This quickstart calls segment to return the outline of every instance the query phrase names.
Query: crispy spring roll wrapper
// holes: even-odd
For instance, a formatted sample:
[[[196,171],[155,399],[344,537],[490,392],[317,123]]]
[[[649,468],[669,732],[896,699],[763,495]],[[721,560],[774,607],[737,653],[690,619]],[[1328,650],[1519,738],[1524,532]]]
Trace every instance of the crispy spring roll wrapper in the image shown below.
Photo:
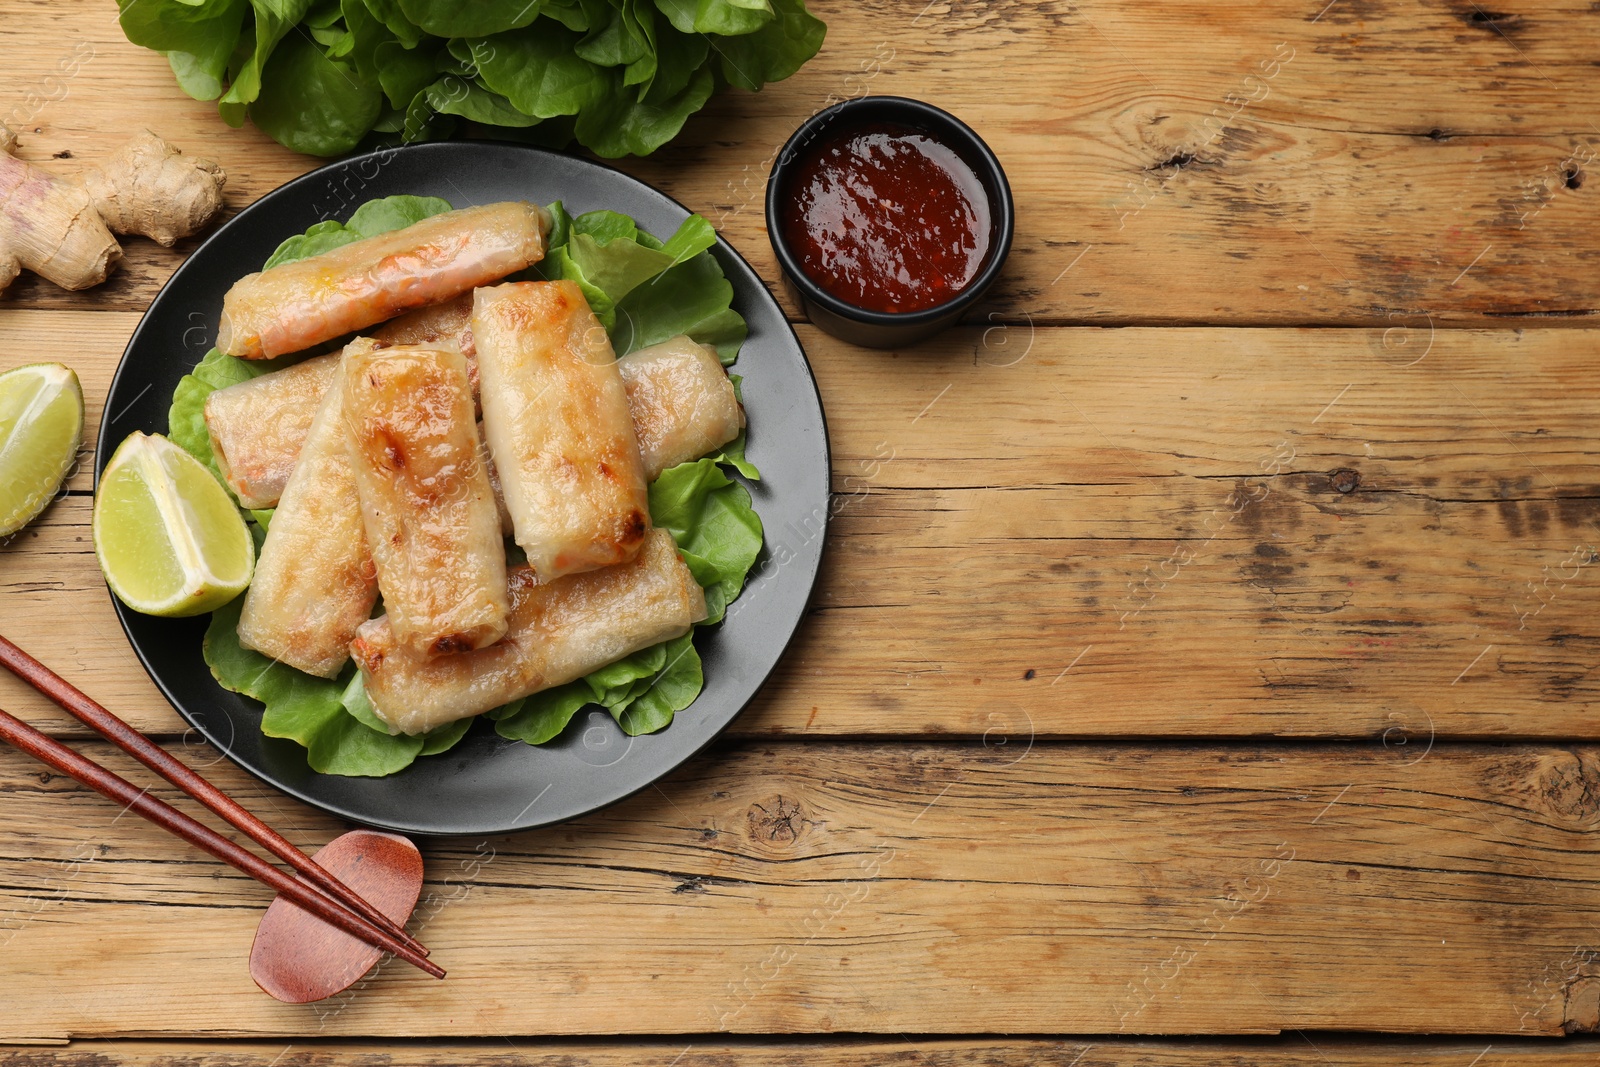
[[[473,346],[470,325],[473,303],[472,292],[466,291],[448,300],[417,309],[387,322],[372,332],[374,338],[386,344],[396,345],[417,344],[444,344],[458,349],[467,355]]]
[[[315,415],[336,373],[340,355],[333,353],[212,392],[205,400],[204,416],[214,454],[222,474],[245,509],[274,508],[283,493]]]
[[[703,455],[735,438],[746,420],[728,378],[713,350],[682,337],[634,352],[618,360],[647,483],[669,467]],[[213,446],[227,481],[247,508],[275,507],[301,448],[311,420],[332,377],[338,357],[334,353],[215,392],[207,400],[206,416]],[[390,344],[421,343],[459,347],[463,336],[470,342],[469,329],[409,329],[389,334],[389,327],[404,322],[403,317],[377,331],[375,338],[416,337],[416,341],[389,340]],[[490,464],[490,475],[506,535],[514,531],[500,493],[497,473]],[[476,363],[469,355],[468,366],[476,393]],[[412,314],[436,315],[436,306]],[[470,309],[469,293],[459,302]]]
[[[505,554],[496,505],[481,454],[464,357],[456,350],[402,345],[347,355],[342,366],[343,410],[349,456],[380,589],[395,640],[411,654],[424,659],[486,647],[504,636],[508,609]]]
[[[479,363],[486,436],[518,542],[541,581],[625,562],[634,557],[650,525],[646,479],[621,374],[608,337],[575,282],[516,282],[475,291],[472,327]]]
[[[577,679],[628,654],[681,635],[707,615],[703,592],[678,554],[671,533],[658,529],[647,532],[643,547],[631,562],[541,583],[528,566],[512,567],[509,573],[511,608],[508,633],[501,642],[477,651],[425,661],[408,654],[395,639],[387,616],[364,624],[350,650],[363,673],[367,696],[377,714],[399,732],[416,735],[448,722],[476,715],[521,697]]]
[[[480,444],[480,456],[489,480],[502,536],[510,538],[515,530],[509,513],[506,508],[498,473],[494,467],[492,457],[484,440],[484,431],[480,422],[478,428]]]
[[[475,350],[470,325],[473,302],[472,292],[467,291],[445,302],[417,309],[390,321],[373,331],[371,335],[382,343],[390,345],[428,345],[449,347],[461,352],[466,358],[474,405],[478,403],[479,381]]]
[[[243,606],[238,629],[240,644],[314,675],[334,678],[348,658],[349,643],[374,608],[378,587],[349,456],[344,422],[342,377],[336,374],[316,413],[294,469],[269,526]],[[346,347],[344,358],[373,349],[370,339],[358,339]]]
[[[698,458],[736,438],[745,424],[745,416],[730,380],[714,349],[682,336],[633,352],[618,361],[647,480],[652,480],[669,467]]]
[[[446,212],[405,227],[242,278],[226,293],[216,345],[227,354],[250,359],[270,358],[302,350],[426,305],[441,302],[527,267],[543,258],[551,218],[543,208],[523,202],[506,202]]]

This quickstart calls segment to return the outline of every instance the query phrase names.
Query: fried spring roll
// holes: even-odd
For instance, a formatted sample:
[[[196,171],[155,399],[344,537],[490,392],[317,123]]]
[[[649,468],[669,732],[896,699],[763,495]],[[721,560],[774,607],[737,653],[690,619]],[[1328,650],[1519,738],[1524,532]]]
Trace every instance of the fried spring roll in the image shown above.
[[[414,735],[461,718],[470,717],[541,690],[573,681],[628,654],[683,634],[707,615],[703,592],[678,554],[670,532],[652,529],[633,561],[541,584],[528,566],[513,567],[509,574],[511,608],[508,633],[501,642],[481,650],[424,661],[408,654],[397,642],[387,616],[363,624],[351,650],[364,675],[366,693],[376,713],[396,731]]]
[[[212,392],[205,400],[204,416],[216,461],[225,479],[245,508],[259,509],[275,507],[289,479],[313,419],[340,363],[338,354],[331,353]]]
[[[342,367],[343,409],[350,460],[379,586],[396,643],[422,659],[485,647],[504,636],[508,609],[505,558],[498,514],[480,448],[464,357],[456,351],[418,346],[399,346],[350,354]]]
[[[242,610],[238,631],[241,645],[314,675],[334,677],[348,658],[348,647],[359,626],[369,618],[378,590],[346,441],[342,379],[338,374],[322,400],[268,530]],[[345,348],[345,357],[372,350],[374,343],[360,338]]]
[[[371,334],[382,343],[394,345],[417,344],[444,344],[462,350],[466,355],[473,345],[470,324],[473,303],[472,292],[466,291],[448,300],[417,309],[386,322]]]
[[[480,370],[486,437],[514,526],[514,536],[542,581],[631,560],[650,526],[646,480],[621,374],[607,335],[574,282],[521,282],[476,290],[472,326]]]
[[[551,218],[543,208],[523,202],[507,202],[447,212],[405,227],[242,278],[225,296],[216,345],[227,354],[250,359],[269,358],[305,349],[428,304],[438,303],[522,269],[543,258]]]
[[[618,360],[647,482],[672,465],[694,459],[732,440],[746,421],[729,380],[712,351],[683,337],[632,353]],[[298,456],[311,419],[332,376],[337,357],[331,354],[218,391],[208,398],[206,416],[213,446],[228,482],[247,508],[273,508]],[[421,343],[452,345],[466,332],[409,331],[392,336],[421,336]],[[503,517],[503,533],[510,534],[513,529],[500,496],[497,474],[491,466],[490,476]],[[469,378],[476,374],[476,362],[469,357]],[[226,413],[213,417],[213,405],[224,406]]]
[[[731,381],[713,348],[695,342],[686,336],[681,336],[634,352],[618,361],[647,479],[652,480],[669,467],[698,458],[736,438],[746,421]]]
[[[418,309],[389,321],[371,333],[381,343],[392,345],[407,345],[422,344],[448,347],[460,351],[466,358],[474,405],[478,403],[479,381],[475,350],[470,325],[473,302],[472,292],[467,291],[450,300]]]

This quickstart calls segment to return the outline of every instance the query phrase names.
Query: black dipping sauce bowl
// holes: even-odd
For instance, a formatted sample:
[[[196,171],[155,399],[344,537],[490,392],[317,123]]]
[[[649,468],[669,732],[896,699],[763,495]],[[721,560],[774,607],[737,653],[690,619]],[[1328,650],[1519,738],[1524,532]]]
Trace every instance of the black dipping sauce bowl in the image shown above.
[[[924,102],[903,97],[871,96],[844,101],[818,112],[796,130],[775,160],[766,189],[766,225],[770,240],[785,277],[810,320],[827,333],[854,344],[878,348],[899,348],[929,337],[956,323],[989,289],[1000,274],[1011,247],[1015,222],[1013,198],[1005,173],[991,149],[970,127],[949,113]],[[935,306],[908,312],[887,312],[857,306],[825,290],[807,274],[796,251],[790,247],[783,232],[786,211],[794,199],[791,182],[811,146],[858,128],[884,124],[909,127],[948,147],[969,166],[988,195],[991,226],[987,256],[973,279],[951,299]]]

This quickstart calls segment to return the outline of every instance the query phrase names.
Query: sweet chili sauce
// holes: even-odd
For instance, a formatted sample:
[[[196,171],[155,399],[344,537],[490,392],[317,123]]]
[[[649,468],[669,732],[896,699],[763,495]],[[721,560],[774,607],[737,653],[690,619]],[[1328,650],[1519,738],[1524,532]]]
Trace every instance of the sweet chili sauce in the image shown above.
[[[801,158],[792,178],[783,235],[807,276],[826,291],[851,305],[876,311],[901,313],[928,309],[952,300],[978,276],[989,251],[991,239],[990,205],[986,191],[974,171],[952,149],[913,127],[878,123],[826,135]]]

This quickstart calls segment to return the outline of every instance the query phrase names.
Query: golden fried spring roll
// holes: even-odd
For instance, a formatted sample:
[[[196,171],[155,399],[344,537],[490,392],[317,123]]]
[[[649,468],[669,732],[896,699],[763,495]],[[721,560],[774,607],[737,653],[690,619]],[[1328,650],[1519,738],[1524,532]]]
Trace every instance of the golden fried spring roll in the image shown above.
[[[385,323],[370,334],[377,340],[388,345],[423,344],[448,347],[459,351],[466,357],[474,404],[478,404],[479,382],[475,348],[470,327],[473,298],[471,291],[467,291],[447,301],[418,309]]]
[[[660,529],[647,532],[642,550],[628,563],[541,583],[526,565],[509,570],[511,608],[508,633],[501,642],[477,651],[425,661],[408,654],[396,640],[387,616],[363,624],[351,650],[363,673],[367,695],[376,713],[396,731],[416,735],[451,721],[476,715],[521,697],[577,679],[628,654],[681,635],[707,615],[703,592],[678,554],[671,534]]]
[[[744,413],[715,349],[682,336],[634,352],[618,361],[647,479],[652,480],[667,468],[698,458],[736,438],[745,424]]]
[[[299,351],[425,305],[437,303],[527,267],[543,258],[551,218],[543,208],[523,202],[507,202],[447,212],[405,227],[242,278],[226,293],[216,345],[227,354],[250,359],[268,358]]]
[[[400,346],[349,354],[342,364],[343,407],[349,456],[380,589],[396,642],[412,654],[423,659],[485,647],[504,636],[508,608],[505,557],[499,518],[480,448],[464,357],[457,351],[421,346]]]
[[[652,481],[666,468],[699,457],[735,438],[745,419],[729,380],[712,351],[682,337],[626,355],[618,360],[647,482]],[[217,392],[207,400],[207,421],[214,449],[230,485],[248,508],[274,507],[300,450],[311,419],[332,376],[337,355],[318,358]],[[435,331],[407,332],[395,336],[424,336],[421,342],[454,346],[461,335]],[[503,517],[503,533],[510,534],[513,529],[500,496],[497,474],[491,467],[490,476]],[[226,404],[226,415],[213,418],[212,404]],[[469,358],[469,377],[475,374],[475,362]]]
[[[312,422],[338,367],[339,354],[331,353],[212,392],[205,400],[204,416],[218,468],[244,508],[255,509],[273,508],[283,493]]]
[[[607,335],[574,282],[511,283],[475,291],[472,327],[479,362],[486,437],[515,529],[514,535],[541,581],[615,564],[632,559],[650,525],[646,480],[621,374]]]
[[[246,593],[238,629],[241,645],[312,674],[333,678],[348,658],[348,647],[359,626],[370,617],[378,589],[348,451],[342,407],[343,387],[337,374],[314,418],[297,463],[270,524],[251,584]],[[345,357],[373,350],[373,341],[362,338],[345,347]]]

